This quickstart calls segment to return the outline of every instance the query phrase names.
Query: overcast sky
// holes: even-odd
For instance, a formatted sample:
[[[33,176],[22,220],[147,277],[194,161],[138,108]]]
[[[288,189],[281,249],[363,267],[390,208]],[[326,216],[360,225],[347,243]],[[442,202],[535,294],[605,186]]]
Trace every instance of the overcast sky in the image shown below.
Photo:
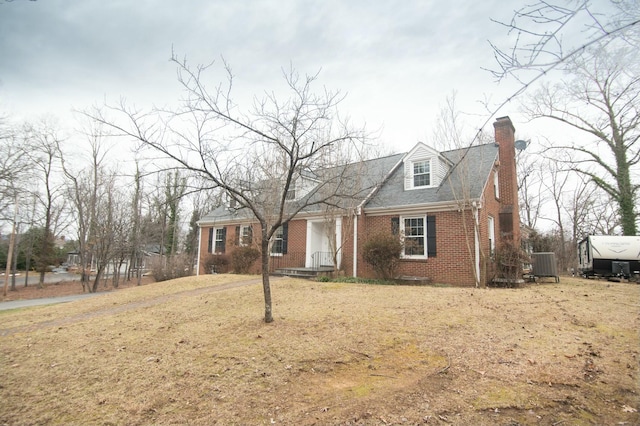
[[[446,98],[456,91],[460,110],[470,113],[469,125],[480,126],[487,117],[478,101],[491,96],[497,103],[515,89],[508,82],[498,85],[484,68],[494,67],[493,56],[488,40],[507,46],[509,41],[504,28],[492,22],[491,18],[508,22],[514,10],[522,6],[524,1],[487,0],[483,1],[454,0],[444,1],[412,0],[395,1],[327,0],[323,1],[267,0],[224,1],[214,0],[72,0],[0,1],[0,108],[14,119],[32,120],[46,114],[59,117],[63,126],[69,122],[69,111],[124,98],[139,105],[174,105],[179,97],[175,66],[169,62],[171,51],[195,64],[225,58],[235,73],[235,85],[248,93],[258,93],[277,88],[282,82],[281,68],[291,64],[302,73],[320,73],[321,85],[348,93],[340,111],[367,125],[370,130],[381,129],[380,140],[388,150],[407,151],[418,141],[429,139],[437,113]],[[537,130],[518,118],[516,105],[509,105],[496,115],[511,115],[520,137],[531,138]]]

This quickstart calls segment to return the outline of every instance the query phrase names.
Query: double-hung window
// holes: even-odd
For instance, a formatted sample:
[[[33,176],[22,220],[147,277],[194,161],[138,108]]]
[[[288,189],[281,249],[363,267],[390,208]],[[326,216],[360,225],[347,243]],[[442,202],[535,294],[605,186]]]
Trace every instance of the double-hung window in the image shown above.
[[[402,220],[404,243],[404,257],[409,258],[426,258],[426,236],[425,217],[407,217]]]
[[[222,227],[220,228],[209,228],[208,245],[207,249],[208,253],[220,254],[225,252],[226,228]]]
[[[287,254],[288,238],[288,223],[285,223],[275,231],[271,238],[271,256],[279,256]]]
[[[431,184],[431,164],[430,160],[425,160],[423,161],[417,161],[413,163],[413,188],[428,186],[432,185]]]
[[[224,253],[225,251],[225,229],[223,228],[216,228],[215,231],[215,253]]]
[[[402,258],[409,259],[425,259],[437,256],[436,237],[436,216],[430,216],[426,215],[423,216],[391,217],[391,228],[393,235],[400,235],[403,245]]]
[[[488,216],[488,230],[489,244],[490,256],[493,256],[495,252],[495,222],[493,217],[492,216]]]
[[[271,254],[274,255],[282,255],[283,253],[283,229],[284,228],[280,227],[275,232],[272,237],[272,241]]]
[[[252,230],[251,226],[245,225],[239,226],[238,245],[243,246],[245,246],[251,244],[252,240]]]
[[[296,185],[295,181],[291,181],[290,185],[286,194],[285,199],[289,201],[290,200],[295,200],[296,198]]]

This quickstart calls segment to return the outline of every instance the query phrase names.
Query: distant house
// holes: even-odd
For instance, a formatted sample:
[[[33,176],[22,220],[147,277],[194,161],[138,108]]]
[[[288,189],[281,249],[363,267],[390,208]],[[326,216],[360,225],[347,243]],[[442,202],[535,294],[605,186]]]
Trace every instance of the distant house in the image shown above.
[[[341,201],[343,209],[338,216],[329,217],[320,205],[303,210],[274,236],[271,249],[272,269],[290,270],[294,268],[313,270],[338,268],[346,275],[371,278],[375,272],[362,258],[362,247],[369,237],[380,232],[396,234],[405,244],[398,272],[402,276],[424,278],[434,282],[465,286],[474,284],[476,275],[486,281],[490,277],[496,250],[507,241],[519,248],[520,236],[515,159],[515,129],[508,116],[495,120],[495,142],[440,153],[420,142],[408,152],[343,166],[359,179],[353,185],[362,187],[357,196]],[[227,205],[216,209],[199,220],[200,236],[198,274],[211,273],[206,267],[211,256],[228,256],[237,246],[250,243],[260,229],[250,212]],[[296,183],[291,200],[302,196],[322,179],[322,170]],[[259,272],[259,261],[253,269]]]

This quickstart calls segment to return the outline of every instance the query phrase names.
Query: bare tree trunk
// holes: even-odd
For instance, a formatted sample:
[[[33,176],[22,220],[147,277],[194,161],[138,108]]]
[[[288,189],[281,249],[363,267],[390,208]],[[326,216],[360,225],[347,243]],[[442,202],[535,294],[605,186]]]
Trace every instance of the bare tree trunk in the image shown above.
[[[269,247],[269,240],[265,236],[266,230],[263,226],[263,235],[261,243],[262,277],[265,308],[265,314],[264,319],[265,323],[269,323],[273,322],[272,309],[272,304],[269,271],[269,262],[270,258]]]
[[[96,275],[93,284],[90,288],[90,292],[93,293],[97,292],[97,290],[99,286],[99,284],[104,272],[104,266],[97,266]]]
[[[16,226],[18,211],[18,199],[16,194],[15,198],[14,213],[14,217],[10,239],[6,265],[5,279],[4,286],[3,295],[7,297],[7,292],[10,272],[11,270],[12,258],[14,249],[15,241]]]

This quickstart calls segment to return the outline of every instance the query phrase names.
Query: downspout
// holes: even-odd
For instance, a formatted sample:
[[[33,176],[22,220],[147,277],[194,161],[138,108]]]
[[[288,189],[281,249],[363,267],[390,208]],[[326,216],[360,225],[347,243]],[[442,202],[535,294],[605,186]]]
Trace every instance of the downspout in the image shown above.
[[[480,277],[480,249],[479,226],[479,207],[477,202],[473,200],[472,204],[472,208],[474,223],[474,238],[475,266],[475,288],[479,287]]]
[[[196,276],[200,276],[200,258],[201,252],[200,254],[201,246],[201,241],[202,229],[203,228],[198,225],[198,230],[199,228],[198,235],[198,240],[197,259],[196,272]]]
[[[353,241],[353,277],[357,277],[358,265],[358,260],[357,256],[358,252],[358,208],[354,213],[354,219],[353,224],[354,222]]]

